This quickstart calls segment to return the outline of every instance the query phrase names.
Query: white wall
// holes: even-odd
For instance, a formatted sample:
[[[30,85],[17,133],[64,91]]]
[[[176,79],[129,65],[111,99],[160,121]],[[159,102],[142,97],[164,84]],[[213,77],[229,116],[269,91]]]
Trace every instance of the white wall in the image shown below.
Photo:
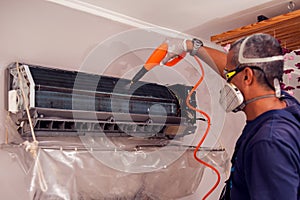
[[[79,69],[86,56],[99,42],[103,41],[112,36],[133,29],[131,27],[74,10],[62,7],[45,1],[33,0],[24,1],[12,0],[2,0],[0,4],[0,25],[1,29],[0,36],[0,67],[1,71],[0,76],[1,85],[4,85],[4,69],[9,63],[17,61],[33,64],[39,64],[43,66],[49,66],[67,69]],[[229,114],[213,125],[220,123],[222,127],[220,133],[216,133],[221,139],[222,146],[225,147],[229,155],[233,153],[234,144],[243,127],[245,117],[241,114]],[[24,199],[26,195],[24,189],[15,184],[24,184],[24,180],[18,180],[18,177],[22,178],[20,169],[16,166],[10,166],[10,159],[6,155],[2,155],[0,160],[5,170],[14,168],[16,173],[12,177],[2,171],[0,174],[1,185],[5,185],[5,187],[1,187],[0,192],[6,194],[7,199]],[[188,200],[199,199],[199,194],[203,194],[215,182],[215,176],[207,169],[204,178],[197,192],[193,195],[184,199]],[[3,123],[6,118],[6,114],[4,110],[4,89],[3,86],[0,90],[0,103],[0,119]],[[0,143],[3,143],[5,138],[5,126],[2,122],[0,126]],[[220,191],[216,191],[210,199],[216,199]],[[7,189],[10,183],[14,185],[14,190]],[[140,61],[130,59],[136,66]],[[217,138],[211,135],[209,140],[214,140]],[[20,196],[16,195],[16,191],[20,191]],[[199,93],[199,99],[203,97]],[[217,94],[218,91],[211,91]],[[121,71],[111,71],[117,73]]]

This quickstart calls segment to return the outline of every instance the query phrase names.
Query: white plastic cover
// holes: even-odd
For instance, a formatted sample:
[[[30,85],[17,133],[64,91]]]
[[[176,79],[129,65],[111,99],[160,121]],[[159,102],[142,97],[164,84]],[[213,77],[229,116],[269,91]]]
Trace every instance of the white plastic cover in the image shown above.
[[[24,141],[18,134],[14,126],[9,119],[6,124],[7,128],[7,144],[1,144],[0,149],[1,153],[7,154],[12,158],[11,162],[20,165],[26,178],[26,187],[29,193],[29,199],[81,200],[100,199],[150,199],[178,199],[193,194],[199,186],[205,167],[196,161],[193,157],[193,153],[194,147],[188,147],[180,145],[180,141],[175,145],[168,145],[168,142],[164,140],[144,140],[140,138],[108,138],[114,144],[113,146],[103,143],[103,146],[91,147],[86,146],[82,139],[73,137],[57,138],[40,138],[39,143],[39,147],[36,149],[37,155],[35,159],[32,153],[24,151],[27,146],[21,145]],[[216,150],[202,148],[198,153],[199,157],[220,169],[224,172],[228,167],[228,155],[222,150],[214,149]],[[110,162],[98,156],[103,154],[110,157]],[[104,140],[94,136],[92,140]],[[165,162],[174,157],[172,162]],[[118,165],[111,165],[111,163],[118,163]],[[11,171],[7,173],[15,173]]]

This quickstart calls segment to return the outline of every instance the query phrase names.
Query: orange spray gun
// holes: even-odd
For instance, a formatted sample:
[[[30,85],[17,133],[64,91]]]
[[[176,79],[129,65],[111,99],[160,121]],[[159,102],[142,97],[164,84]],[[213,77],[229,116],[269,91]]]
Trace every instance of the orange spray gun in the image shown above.
[[[130,85],[134,84],[135,83],[141,79],[146,73],[156,66],[160,65],[163,60],[167,54],[168,52],[168,44],[166,43],[162,43],[159,47],[155,49],[144,65],[133,78],[131,81]],[[185,57],[186,53],[187,52],[183,52],[182,54],[175,57],[169,61],[163,64],[169,67],[172,67]]]

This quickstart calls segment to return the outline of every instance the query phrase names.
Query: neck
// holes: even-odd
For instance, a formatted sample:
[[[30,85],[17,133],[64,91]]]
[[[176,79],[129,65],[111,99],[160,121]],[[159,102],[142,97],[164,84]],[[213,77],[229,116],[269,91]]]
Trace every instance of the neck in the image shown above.
[[[260,115],[266,112],[271,110],[282,109],[286,107],[286,104],[282,101],[280,101],[277,97],[273,96],[268,97],[259,99],[258,99],[246,105],[246,106],[244,109],[245,115],[246,113],[247,120],[253,120]]]

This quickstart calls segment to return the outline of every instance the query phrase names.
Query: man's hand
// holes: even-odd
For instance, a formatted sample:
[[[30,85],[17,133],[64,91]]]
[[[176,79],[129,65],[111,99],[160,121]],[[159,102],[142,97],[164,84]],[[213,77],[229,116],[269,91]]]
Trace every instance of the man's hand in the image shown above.
[[[189,41],[185,39],[173,38],[167,38],[164,42],[168,44],[168,52],[166,56],[163,60],[162,63],[164,64],[169,61],[176,57],[177,56],[182,55],[183,53],[188,51],[187,45],[187,41]]]
[[[226,53],[206,46],[202,46],[197,52],[195,55],[207,64],[216,72],[222,76],[223,76],[223,72],[226,65],[227,57]],[[169,62],[176,57],[186,52],[190,54],[192,52],[194,44],[193,44],[192,40],[187,39],[173,38],[167,38],[164,42],[168,44],[168,52],[164,59],[163,58],[162,64],[167,64],[165,63]]]

